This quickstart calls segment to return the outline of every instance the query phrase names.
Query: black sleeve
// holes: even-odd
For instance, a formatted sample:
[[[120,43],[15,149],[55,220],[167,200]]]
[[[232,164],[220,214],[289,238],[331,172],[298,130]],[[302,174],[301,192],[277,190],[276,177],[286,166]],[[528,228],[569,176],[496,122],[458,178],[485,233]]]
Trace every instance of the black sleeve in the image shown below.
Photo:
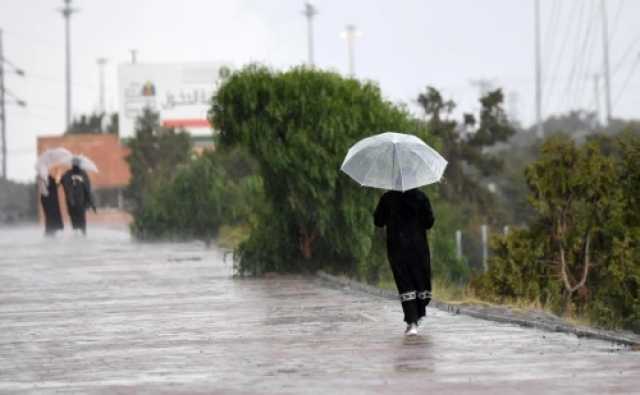
[[[65,198],[70,205],[73,206],[75,205],[75,201],[72,193],[71,192],[70,177],[69,172],[65,173],[61,179],[61,183],[63,187],[64,193],[65,191]]]
[[[83,173],[85,192],[87,204],[87,207],[95,207],[92,191],[91,184],[90,180],[87,173],[85,172]]]
[[[386,226],[388,218],[388,211],[387,194],[384,194],[381,198],[375,210],[374,215],[374,224],[378,227],[382,227]]]
[[[420,215],[421,221],[425,229],[430,229],[433,227],[435,220],[430,202],[428,198],[425,194],[421,194],[424,201],[421,206]]]

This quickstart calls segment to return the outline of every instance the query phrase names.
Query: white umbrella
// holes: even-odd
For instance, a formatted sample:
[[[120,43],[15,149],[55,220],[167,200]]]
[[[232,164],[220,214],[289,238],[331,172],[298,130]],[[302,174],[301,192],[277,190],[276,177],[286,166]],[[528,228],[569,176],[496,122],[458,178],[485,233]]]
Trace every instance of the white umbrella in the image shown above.
[[[436,151],[416,136],[392,132],[387,132],[363,139],[350,148],[340,169],[361,185],[389,190],[405,191],[440,181],[447,165],[447,161]]]
[[[99,171],[96,165],[91,159],[84,155],[80,154],[79,155],[75,155],[68,159],[69,160],[65,163],[71,166],[74,159],[77,159],[79,162],[79,167],[83,170],[90,172],[93,172],[98,173]]]
[[[36,162],[35,167],[37,171],[39,176],[43,179],[47,179],[48,172],[50,167],[61,164],[65,164],[69,162],[73,156],[71,152],[64,148],[59,147],[59,148],[48,149],[39,156]]]

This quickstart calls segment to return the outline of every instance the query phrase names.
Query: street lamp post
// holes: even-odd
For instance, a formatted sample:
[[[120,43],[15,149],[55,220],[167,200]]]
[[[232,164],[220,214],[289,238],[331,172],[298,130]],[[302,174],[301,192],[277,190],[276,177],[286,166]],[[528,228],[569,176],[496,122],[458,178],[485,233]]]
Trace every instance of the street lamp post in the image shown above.
[[[355,38],[361,36],[361,32],[357,30],[356,26],[352,24],[346,25],[345,31],[341,35],[347,42],[349,72],[351,78],[355,78],[355,69],[354,48]]]

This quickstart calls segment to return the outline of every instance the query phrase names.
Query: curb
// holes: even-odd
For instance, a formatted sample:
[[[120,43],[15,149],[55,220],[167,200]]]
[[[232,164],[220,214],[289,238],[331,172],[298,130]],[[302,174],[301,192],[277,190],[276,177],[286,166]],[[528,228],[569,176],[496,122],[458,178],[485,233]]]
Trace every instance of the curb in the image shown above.
[[[640,335],[629,332],[622,333],[569,324],[556,317],[551,317],[545,314],[539,316],[534,319],[524,317],[524,315],[506,307],[491,307],[463,304],[459,305],[446,303],[432,299],[430,306],[439,310],[455,314],[461,314],[484,320],[518,325],[524,327],[540,329],[545,331],[567,333],[576,335],[577,337],[601,340],[628,346],[636,350],[640,348]],[[346,287],[350,289],[392,300],[398,300],[397,292],[372,286],[344,277],[335,276],[322,271],[317,271],[316,277],[327,283],[337,286]]]

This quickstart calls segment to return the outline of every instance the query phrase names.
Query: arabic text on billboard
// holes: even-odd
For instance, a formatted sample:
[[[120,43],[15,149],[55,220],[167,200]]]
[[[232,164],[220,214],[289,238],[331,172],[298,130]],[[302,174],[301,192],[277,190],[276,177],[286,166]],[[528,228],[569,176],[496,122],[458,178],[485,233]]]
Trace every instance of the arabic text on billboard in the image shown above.
[[[120,66],[118,72],[119,106],[119,125],[121,138],[129,138],[134,136],[136,118],[141,114],[144,108],[149,108],[159,113],[161,122],[164,126],[184,128],[197,137],[211,134],[211,128],[207,120],[207,113],[212,95],[217,89],[220,83],[230,72],[230,67],[222,63],[190,63],[188,64],[125,64]]]

